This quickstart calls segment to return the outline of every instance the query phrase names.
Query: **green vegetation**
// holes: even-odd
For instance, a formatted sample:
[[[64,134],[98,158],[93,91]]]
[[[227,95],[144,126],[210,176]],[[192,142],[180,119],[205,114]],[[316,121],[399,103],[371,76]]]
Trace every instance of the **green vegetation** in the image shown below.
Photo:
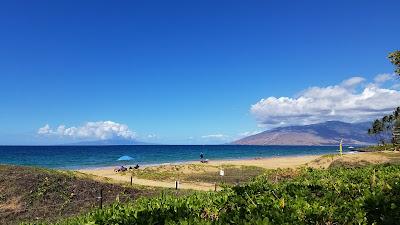
[[[333,153],[331,154],[326,154],[321,156],[321,158],[332,158],[332,159],[336,157],[339,157],[340,155],[341,154]]]
[[[368,134],[370,135],[374,135],[377,141],[382,145],[384,145],[390,143],[395,144],[398,142],[395,131],[400,125],[400,107],[397,107],[393,112],[392,114],[388,115],[386,115],[380,119],[376,119],[373,123],[371,128],[368,129]]]
[[[196,173],[190,174],[184,177],[184,180],[197,182],[218,183],[231,184],[236,184],[250,181],[253,178],[264,173],[265,169],[259,167],[253,166],[224,166],[224,172],[225,174],[222,178],[217,172],[212,172]]]
[[[100,190],[103,190],[103,205],[109,205],[117,199],[121,202],[125,202],[133,200],[141,196],[150,196],[159,195],[162,189],[156,188],[146,188],[134,186],[123,186],[107,182],[98,178],[75,172],[67,171],[59,171],[40,168],[4,165],[0,165],[0,224],[17,224],[22,221],[50,222],[87,212],[100,205],[97,198],[100,194]],[[183,194],[186,192],[179,192]]]
[[[367,130],[369,135],[374,135],[378,142],[380,144],[384,146],[389,143],[392,143],[395,151],[397,148],[397,146],[400,146],[400,107],[397,107],[391,115],[386,115],[380,119],[376,119],[373,123],[371,128]],[[390,61],[395,67],[395,73],[400,76],[400,51],[395,51],[390,53],[388,57]]]
[[[395,151],[396,149],[394,145],[392,144],[380,144],[382,145],[368,146],[360,148],[357,148],[357,151],[366,152],[372,152],[389,151]]]
[[[400,76],[400,51],[396,50],[398,51],[395,51],[391,53],[390,53],[388,57],[392,64],[396,67],[395,72],[396,73]]]
[[[133,170],[131,174],[135,177],[145,179],[165,181],[167,180],[172,181],[178,180],[182,182],[195,182],[218,183],[233,184],[245,182],[249,181],[250,179],[262,174],[266,171],[264,168],[253,166],[244,166],[224,165],[223,169],[225,173],[224,177],[219,176],[219,171],[222,167],[217,166],[198,164],[189,164],[187,165],[172,165],[156,167],[149,167],[139,170]]]
[[[325,170],[306,168],[295,170],[270,170],[258,177],[248,184],[226,188],[220,192],[212,192],[198,193],[182,197],[163,195],[157,198],[143,198],[134,203],[117,203],[102,210],[96,210],[83,216],[60,222],[59,224],[195,224],[396,224],[400,218],[400,165],[375,165],[358,168],[352,168],[336,167]]]

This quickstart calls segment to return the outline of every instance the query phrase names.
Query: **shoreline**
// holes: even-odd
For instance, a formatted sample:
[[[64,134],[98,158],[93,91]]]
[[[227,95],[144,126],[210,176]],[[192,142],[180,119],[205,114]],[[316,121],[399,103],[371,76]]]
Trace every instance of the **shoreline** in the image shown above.
[[[254,177],[266,170],[273,169],[296,169],[304,166],[319,169],[325,169],[334,166],[350,166],[365,165],[385,163],[400,163],[400,152],[383,152],[375,153],[353,152],[346,152],[342,157],[337,154],[332,154],[328,155],[324,154],[296,156],[286,156],[243,159],[215,160],[208,163],[202,163],[198,161],[190,161],[183,163],[172,163],[143,166],[136,170],[129,170],[125,173],[115,172],[113,167],[100,167],[88,169],[81,169],[76,171],[84,174],[93,175],[96,177],[105,178],[112,182],[129,184],[129,183],[143,186],[147,186],[169,188],[175,188],[175,182],[178,181],[181,189],[189,189],[205,191],[214,190],[216,183],[221,182],[222,176],[231,182],[235,182],[240,179],[245,180],[249,178]]]
[[[150,164],[140,165],[140,169],[155,167],[168,166],[186,165],[190,165],[195,164],[195,165],[216,166],[228,165],[245,166],[257,166],[265,168],[278,168],[280,167],[285,168],[289,168],[298,166],[318,158],[326,154],[312,154],[308,155],[284,156],[262,157],[235,158],[237,159],[223,159],[209,160],[208,163],[202,163],[199,161],[189,160],[191,161],[176,162],[166,163]],[[100,166],[98,167],[90,167],[75,169],[67,169],[70,170],[84,172],[96,171],[113,170],[118,166]],[[124,164],[124,168],[125,167],[129,168],[130,166],[134,167],[136,164]]]
[[[327,154],[310,154],[292,155],[288,155],[264,157],[254,157],[232,158],[223,158],[212,160],[208,159],[208,163],[201,163],[200,160],[177,161],[173,162],[154,163],[146,164],[139,164],[140,168],[156,167],[165,166],[187,165],[191,164],[210,165],[219,165],[223,164],[228,165],[235,165],[248,164],[252,162],[261,162],[270,161],[278,159],[278,161],[283,160],[287,160],[285,159],[292,160],[297,159],[302,160],[311,158],[315,159],[322,156]],[[94,166],[75,168],[63,168],[63,170],[82,171],[100,170],[107,169],[114,169],[121,166],[128,167],[134,167],[137,163],[121,162],[121,165],[107,166]],[[352,151],[348,151],[343,153],[344,155],[349,154],[361,154],[365,152]],[[328,153],[331,154],[336,154],[334,153]]]
[[[226,170],[225,166],[229,167],[233,166],[237,168],[244,166],[252,166],[259,167],[263,169],[290,168],[295,168],[311,162],[321,157],[321,155],[309,155],[305,156],[295,156],[273,157],[243,159],[219,160],[210,161],[207,163],[202,163],[198,161],[190,161],[179,163],[167,163],[165,164],[141,166],[138,170],[129,170],[125,173],[114,172],[115,167],[101,167],[86,169],[75,170],[75,171],[86,174],[108,179],[111,181],[121,183],[127,183],[131,182],[136,185],[157,187],[170,188],[175,188],[175,182],[168,179],[168,176],[163,179],[153,179],[149,177],[140,177],[132,176],[131,173],[146,171],[155,171],[150,174],[157,174],[164,176],[162,171],[167,171],[167,173],[174,173],[180,171],[175,175],[179,176],[179,174],[193,175],[201,173],[206,173],[210,177],[210,172],[214,174],[214,176],[218,177],[218,170]],[[215,183],[201,180],[194,182],[182,180],[179,181],[181,189],[189,189],[203,191],[210,191],[216,188]],[[124,166],[128,168],[130,165]]]

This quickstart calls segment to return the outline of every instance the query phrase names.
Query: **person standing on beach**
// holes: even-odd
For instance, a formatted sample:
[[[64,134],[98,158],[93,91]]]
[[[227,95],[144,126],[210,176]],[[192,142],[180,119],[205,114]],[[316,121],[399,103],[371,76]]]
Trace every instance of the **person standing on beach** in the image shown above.
[[[203,151],[202,153],[201,151],[200,156],[201,161],[203,161],[204,157]]]

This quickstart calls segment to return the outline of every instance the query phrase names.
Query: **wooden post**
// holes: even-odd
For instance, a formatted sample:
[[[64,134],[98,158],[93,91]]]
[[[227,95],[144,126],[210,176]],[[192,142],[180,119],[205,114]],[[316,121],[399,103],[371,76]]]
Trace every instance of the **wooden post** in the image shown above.
[[[103,189],[100,189],[100,209],[102,209],[103,203]]]
[[[132,187],[133,184],[133,177],[131,175],[130,181]]]
[[[179,181],[175,181],[175,189],[178,190],[179,188]]]
[[[220,174],[222,184],[226,183],[224,181],[224,179],[225,171],[222,169],[220,169],[219,176]]]
[[[217,183],[215,181],[214,186],[214,190],[216,193],[217,189]]]

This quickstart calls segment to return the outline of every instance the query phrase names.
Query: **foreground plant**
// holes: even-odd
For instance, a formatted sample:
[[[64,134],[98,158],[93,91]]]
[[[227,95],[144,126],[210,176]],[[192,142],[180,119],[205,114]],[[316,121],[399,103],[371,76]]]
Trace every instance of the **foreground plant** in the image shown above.
[[[144,198],[134,203],[124,204],[117,203],[103,210],[96,210],[88,214],[58,223],[62,224],[199,224],[396,224],[400,219],[400,165],[382,165],[354,169],[338,168],[326,170],[306,169],[294,170],[275,170],[258,177],[247,185],[228,188],[220,192],[198,193],[189,196],[177,198],[169,195],[163,195],[157,198]],[[284,179],[276,179],[281,175],[285,176]]]

